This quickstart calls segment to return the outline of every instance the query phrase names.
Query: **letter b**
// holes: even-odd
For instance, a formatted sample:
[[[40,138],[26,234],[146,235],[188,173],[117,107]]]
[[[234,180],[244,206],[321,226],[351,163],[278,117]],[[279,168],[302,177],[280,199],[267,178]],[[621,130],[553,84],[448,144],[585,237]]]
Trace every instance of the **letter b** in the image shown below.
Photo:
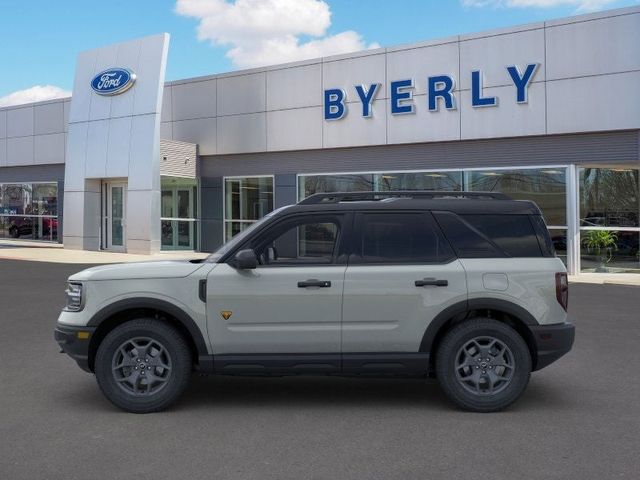
[[[337,120],[342,118],[346,114],[345,93],[342,89],[328,89],[324,91],[324,120]]]

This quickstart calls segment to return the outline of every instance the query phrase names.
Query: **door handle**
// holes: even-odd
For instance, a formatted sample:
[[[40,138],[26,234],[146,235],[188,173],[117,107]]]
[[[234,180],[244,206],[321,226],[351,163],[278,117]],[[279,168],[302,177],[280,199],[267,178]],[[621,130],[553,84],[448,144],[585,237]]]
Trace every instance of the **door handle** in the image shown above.
[[[415,287],[433,286],[444,287],[448,286],[448,280],[443,279],[427,278],[423,278],[425,279],[415,281]]]
[[[326,288],[331,287],[331,281],[325,281],[314,279],[309,279],[305,281],[299,281],[297,284],[298,288],[315,287]]]

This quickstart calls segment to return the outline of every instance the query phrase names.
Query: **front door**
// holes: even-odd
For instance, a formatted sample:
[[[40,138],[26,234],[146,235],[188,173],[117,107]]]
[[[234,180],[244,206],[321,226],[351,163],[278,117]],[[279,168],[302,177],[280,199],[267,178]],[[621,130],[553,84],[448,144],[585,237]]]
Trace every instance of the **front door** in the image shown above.
[[[207,282],[207,311],[209,336],[218,362],[226,354],[234,354],[244,364],[251,363],[252,368],[269,367],[287,362],[309,368],[325,368],[329,371],[340,371],[340,332],[343,284],[346,265],[339,258],[340,243],[343,233],[345,215],[309,214],[285,218],[240,248],[253,248],[259,259],[259,266],[253,270],[239,270],[228,264],[219,264],[209,274]],[[221,370],[237,367],[232,360]]]
[[[109,182],[105,184],[106,186],[106,213],[104,221],[105,225],[105,246],[107,250],[124,252],[126,248],[125,240],[126,236],[126,183],[118,182]]]

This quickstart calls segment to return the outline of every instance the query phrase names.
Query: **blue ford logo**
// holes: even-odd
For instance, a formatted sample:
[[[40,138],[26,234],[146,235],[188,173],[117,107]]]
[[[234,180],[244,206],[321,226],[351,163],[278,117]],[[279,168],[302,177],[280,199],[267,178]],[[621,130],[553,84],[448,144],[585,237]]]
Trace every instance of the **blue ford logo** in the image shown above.
[[[91,84],[92,89],[97,93],[103,95],[114,95],[122,93],[132,87],[136,79],[136,75],[130,70],[123,68],[110,68],[99,73],[92,79]]]

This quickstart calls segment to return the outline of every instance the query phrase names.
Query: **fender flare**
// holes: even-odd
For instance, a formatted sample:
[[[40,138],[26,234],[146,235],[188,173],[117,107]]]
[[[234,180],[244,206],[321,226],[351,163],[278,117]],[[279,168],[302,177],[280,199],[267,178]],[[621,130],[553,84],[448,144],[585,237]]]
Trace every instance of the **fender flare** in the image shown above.
[[[431,321],[426,330],[420,345],[420,352],[431,352],[434,341],[439,331],[450,319],[458,317],[463,318],[471,311],[485,309],[497,310],[506,313],[522,322],[528,326],[535,326],[539,325],[535,317],[524,308],[512,302],[506,300],[491,298],[476,298],[456,303],[446,308],[442,311]]]
[[[154,298],[144,298],[133,298],[120,300],[108,305],[97,312],[89,321],[88,326],[98,327],[104,321],[114,315],[127,310],[140,309],[151,309],[163,311],[175,318],[188,332],[192,339],[196,347],[198,357],[208,356],[209,354],[207,350],[206,343],[201,331],[192,317],[181,308],[167,301]]]

